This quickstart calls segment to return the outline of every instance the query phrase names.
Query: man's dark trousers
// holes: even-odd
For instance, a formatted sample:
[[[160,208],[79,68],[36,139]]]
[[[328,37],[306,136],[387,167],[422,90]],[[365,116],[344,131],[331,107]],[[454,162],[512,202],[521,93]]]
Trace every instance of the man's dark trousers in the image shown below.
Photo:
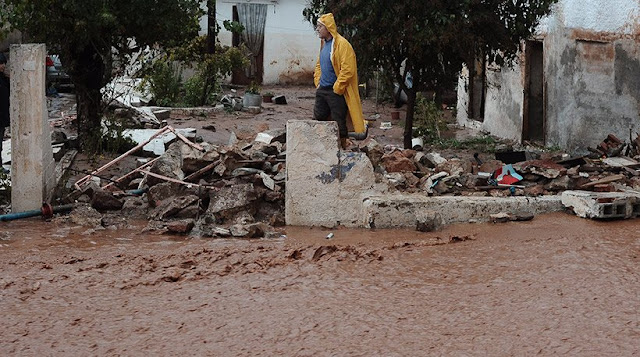
[[[344,96],[335,94],[331,86],[323,87],[322,86],[317,89],[316,94],[314,110],[314,120],[325,121],[331,116],[331,119],[338,123],[340,138],[348,138],[348,132],[346,118],[348,108]]]

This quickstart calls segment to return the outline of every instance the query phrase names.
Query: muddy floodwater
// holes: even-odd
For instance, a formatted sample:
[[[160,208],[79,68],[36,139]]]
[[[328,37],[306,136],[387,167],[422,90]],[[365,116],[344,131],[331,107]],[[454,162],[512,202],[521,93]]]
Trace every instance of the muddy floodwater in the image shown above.
[[[0,235],[0,355],[42,356],[51,355],[77,356],[108,355],[138,356],[153,355],[266,356],[492,356],[517,355],[628,356],[640,354],[640,221],[595,222],[560,213],[536,217],[532,222],[456,225],[435,233],[401,231],[329,230],[289,227],[281,238],[266,240],[213,240],[161,235],[144,235],[134,221],[130,230],[91,230],[32,219],[3,223]]]

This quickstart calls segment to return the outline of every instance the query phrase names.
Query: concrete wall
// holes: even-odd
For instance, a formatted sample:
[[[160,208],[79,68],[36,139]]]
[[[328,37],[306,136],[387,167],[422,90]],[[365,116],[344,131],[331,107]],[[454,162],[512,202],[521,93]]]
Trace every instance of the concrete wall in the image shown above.
[[[640,106],[640,57],[636,40],[640,28],[640,2],[632,0],[561,0],[548,18],[544,20],[538,30],[538,35],[544,42],[544,76],[546,92],[546,145],[562,147],[576,153],[582,153],[604,139],[611,132],[622,139],[628,138],[630,128],[635,132],[640,130],[639,110]],[[523,111],[524,61],[520,61],[513,69],[504,68],[499,72],[488,71],[487,77],[490,87],[487,93],[484,122],[482,128],[498,136],[519,140],[521,136]],[[458,120],[459,124],[468,124],[466,108],[458,108]],[[467,89],[462,86],[459,90],[459,101],[464,104],[468,99]]]
[[[303,18],[302,12],[306,5],[307,0],[284,0],[270,1],[249,1],[253,3],[261,3],[268,4],[264,43],[263,84],[287,84],[291,83],[312,84],[314,68],[320,45],[320,41],[316,34],[312,25]],[[222,24],[224,20],[232,20],[233,6],[244,1],[237,1],[219,0],[216,4],[217,20],[221,28],[219,39],[223,45],[232,45],[232,34],[224,29]],[[202,18],[201,23],[202,34],[206,32],[206,18]]]
[[[338,128],[336,122],[303,121],[291,121],[287,122],[287,152],[286,165],[287,171],[285,201],[285,218],[287,225],[317,226],[332,227],[339,226],[360,227],[362,219],[362,203],[365,197],[372,194],[379,194],[385,191],[386,185],[376,185],[372,164],[364,152],[345,152],[339,149],[338,138]]]

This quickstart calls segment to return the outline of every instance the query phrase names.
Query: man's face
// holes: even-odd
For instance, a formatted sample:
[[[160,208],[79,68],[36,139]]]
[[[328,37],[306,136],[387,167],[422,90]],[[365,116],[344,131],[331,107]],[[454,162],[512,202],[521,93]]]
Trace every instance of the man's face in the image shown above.
[[[318,33],[319,38],[327,40],[326,39],[332,38],[331,37],[331,35],[327,28],[322,23],[318,22],[316,26],[316,30]]]

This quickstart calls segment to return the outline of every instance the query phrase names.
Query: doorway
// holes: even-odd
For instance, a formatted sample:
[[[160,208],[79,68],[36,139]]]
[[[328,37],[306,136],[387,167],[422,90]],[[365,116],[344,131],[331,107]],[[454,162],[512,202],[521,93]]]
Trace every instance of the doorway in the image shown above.
[[[545,144],[545,121],[546,106],[544,84],[544,64],[543,41],[527,41],[525,52],[525,81],[524,96],[523,119],[522,140]]]
[[[232,83],[236,84],[247,85],[253,82],[259,84],[263,83],[264,65],[264,38],[267,4],[240,4],[233,7],[233,21],[237,21],[243,25],[245,29],[241,34],[233,34],[232,41],[232,46],[237,47],[243,44],[249,51],[250,65],[244,70],[234,71],[232,74]]]
[[[483,121],[484,116],[486,89],[486,59],[484,55],[476,57],[470,70],[469,83],[469,104],[468,113],[470,114],[470,118],[479,121]]]

